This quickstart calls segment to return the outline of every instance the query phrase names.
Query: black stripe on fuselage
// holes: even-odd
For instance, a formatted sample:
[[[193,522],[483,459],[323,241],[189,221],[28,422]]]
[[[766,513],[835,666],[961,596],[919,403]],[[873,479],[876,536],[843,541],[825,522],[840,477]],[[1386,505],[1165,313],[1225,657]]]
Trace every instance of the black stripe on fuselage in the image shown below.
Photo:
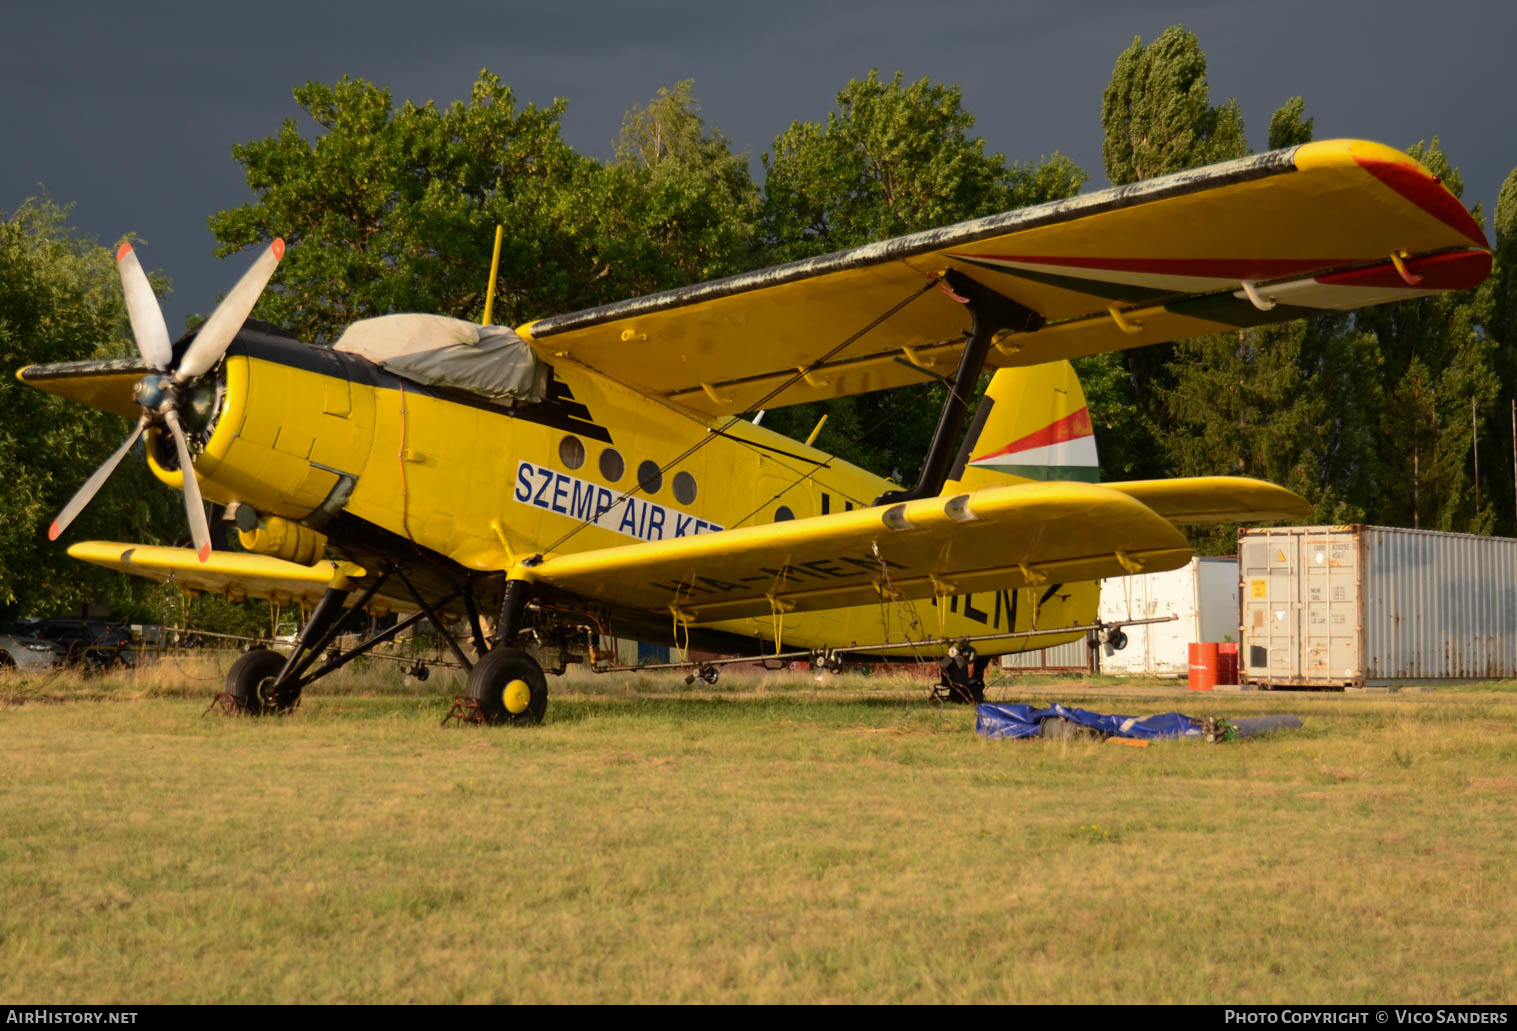
[[[402,380],[362,357],[328,347],[307,344],[293,338],[258,329],[243,328],[228,352],[381,389],[401,390]],[[403,380],[406,391],[500,414],[507,417],[579,434],[602,443],[613,443],[609,430],[594,421],[587,407],[574,399],[567,385],[557,379],[550,366],[546,401],[510,406],[460,390]]]

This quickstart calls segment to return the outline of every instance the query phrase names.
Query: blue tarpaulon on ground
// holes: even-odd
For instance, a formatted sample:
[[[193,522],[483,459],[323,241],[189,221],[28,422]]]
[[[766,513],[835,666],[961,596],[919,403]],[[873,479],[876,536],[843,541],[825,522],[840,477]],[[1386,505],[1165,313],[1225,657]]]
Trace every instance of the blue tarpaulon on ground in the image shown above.
[[[1040,735],[1043,720],[1060,718],[1109,736],[1150,739],[1198,737],[1204,735],[1200,721],[1179,713],[1165,713],[1139,717],[1101,714],[1078,708],[1070,708],[1056,703],[1048,708],[1036,709],[1029,705],[998,705],[983,703],[978,706],[976,733],[991,738],[1025,738]]]

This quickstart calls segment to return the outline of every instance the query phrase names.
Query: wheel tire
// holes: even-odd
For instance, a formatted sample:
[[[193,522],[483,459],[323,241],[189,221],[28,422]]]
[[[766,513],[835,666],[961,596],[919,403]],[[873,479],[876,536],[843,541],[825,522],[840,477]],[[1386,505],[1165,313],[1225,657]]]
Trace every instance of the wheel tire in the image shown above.
[[[528,725],[540,723],[545,713],[548,694],[546,678],[539,664],[529,655],[519,649],[495,648],[475,664],[468,677],[467,688],[470,697],[476,701],[488,722],[493,725],[511,724]],[[522,698],[521,692],[523,685],[527,692],[526,699]]]
[[[238,658],[227,673],[225,690],[237,703],[240,710],[251,717],[279,711],[279,702],[267,689],[270,683],[283,669],[286,657],[269,649],[255,648]]]

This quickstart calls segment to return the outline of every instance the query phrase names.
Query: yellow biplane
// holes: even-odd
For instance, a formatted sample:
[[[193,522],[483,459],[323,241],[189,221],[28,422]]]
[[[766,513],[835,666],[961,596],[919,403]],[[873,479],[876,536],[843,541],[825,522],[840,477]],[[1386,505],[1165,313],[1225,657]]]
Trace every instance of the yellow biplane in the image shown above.
[[[141,359],[28,366],[21,381],[138,420],[130,436],[60,513],[50,532],[56,540],[141,435],[155,475],[185,492],[194,550],[87,541],[69,549],[75,557],[197,588],[315,602],[292,655],[253,650],[231,667],[226,690],[250,714],[290,709],[310,682],[429,616],[468,678],[468,691],[491,722],[538,722],[547,702],[541,655],[576,661],[605,634],[743,655],[877,656],[943,654],[944,685],[963,698],[979,698],[986,656],[1072,640],[1096,625],[1097,579],[1179,567],[1191,553],[1176,523],[1299,518],[1310,510],[1296,494],[1259,481],[1225,477],[1099,484],[1090,421],[1067,358],[1472,287],[1488,276],[1492,258],[1480,227],[1434,175],[1402,153],[1370,142],[1326,140],[505,329],[428,315],[392,315],[355,323],[330,347],[309,345],[247,317],[284,250],[276,239],[198,333],[174,345],[135,254],[124,244],[117,256]],[[918,482],[899,486],[770,430],[749,415],[766,409],[924,381],[950,384]],[[333,658],[320,661],[362,612],[379,608],[412,614]],[[230,507],[247,553],[213,552],[202,497]],[[966,434],[967,402],[983,369],[998,370]],[[471,643],[447,632],[448,614],[466,618]]]

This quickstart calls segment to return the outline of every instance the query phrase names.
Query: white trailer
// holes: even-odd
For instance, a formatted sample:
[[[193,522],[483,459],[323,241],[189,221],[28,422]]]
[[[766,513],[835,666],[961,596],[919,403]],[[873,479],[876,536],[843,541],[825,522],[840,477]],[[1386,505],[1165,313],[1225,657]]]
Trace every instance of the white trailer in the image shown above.
[[[1127,647],[1109,655],[1101,648],[1099,662],[1102,673],[1159,676],[1186,676],[1189,669],[1189,643],[1234,641],[1238,639],[1239,588],[1237,559],[1233,557],[1195,557],[1185,566],[1171,571],[1102,580],[1099,611],[1103,622],[1179,615],[1178,621],[1126,627]]]

